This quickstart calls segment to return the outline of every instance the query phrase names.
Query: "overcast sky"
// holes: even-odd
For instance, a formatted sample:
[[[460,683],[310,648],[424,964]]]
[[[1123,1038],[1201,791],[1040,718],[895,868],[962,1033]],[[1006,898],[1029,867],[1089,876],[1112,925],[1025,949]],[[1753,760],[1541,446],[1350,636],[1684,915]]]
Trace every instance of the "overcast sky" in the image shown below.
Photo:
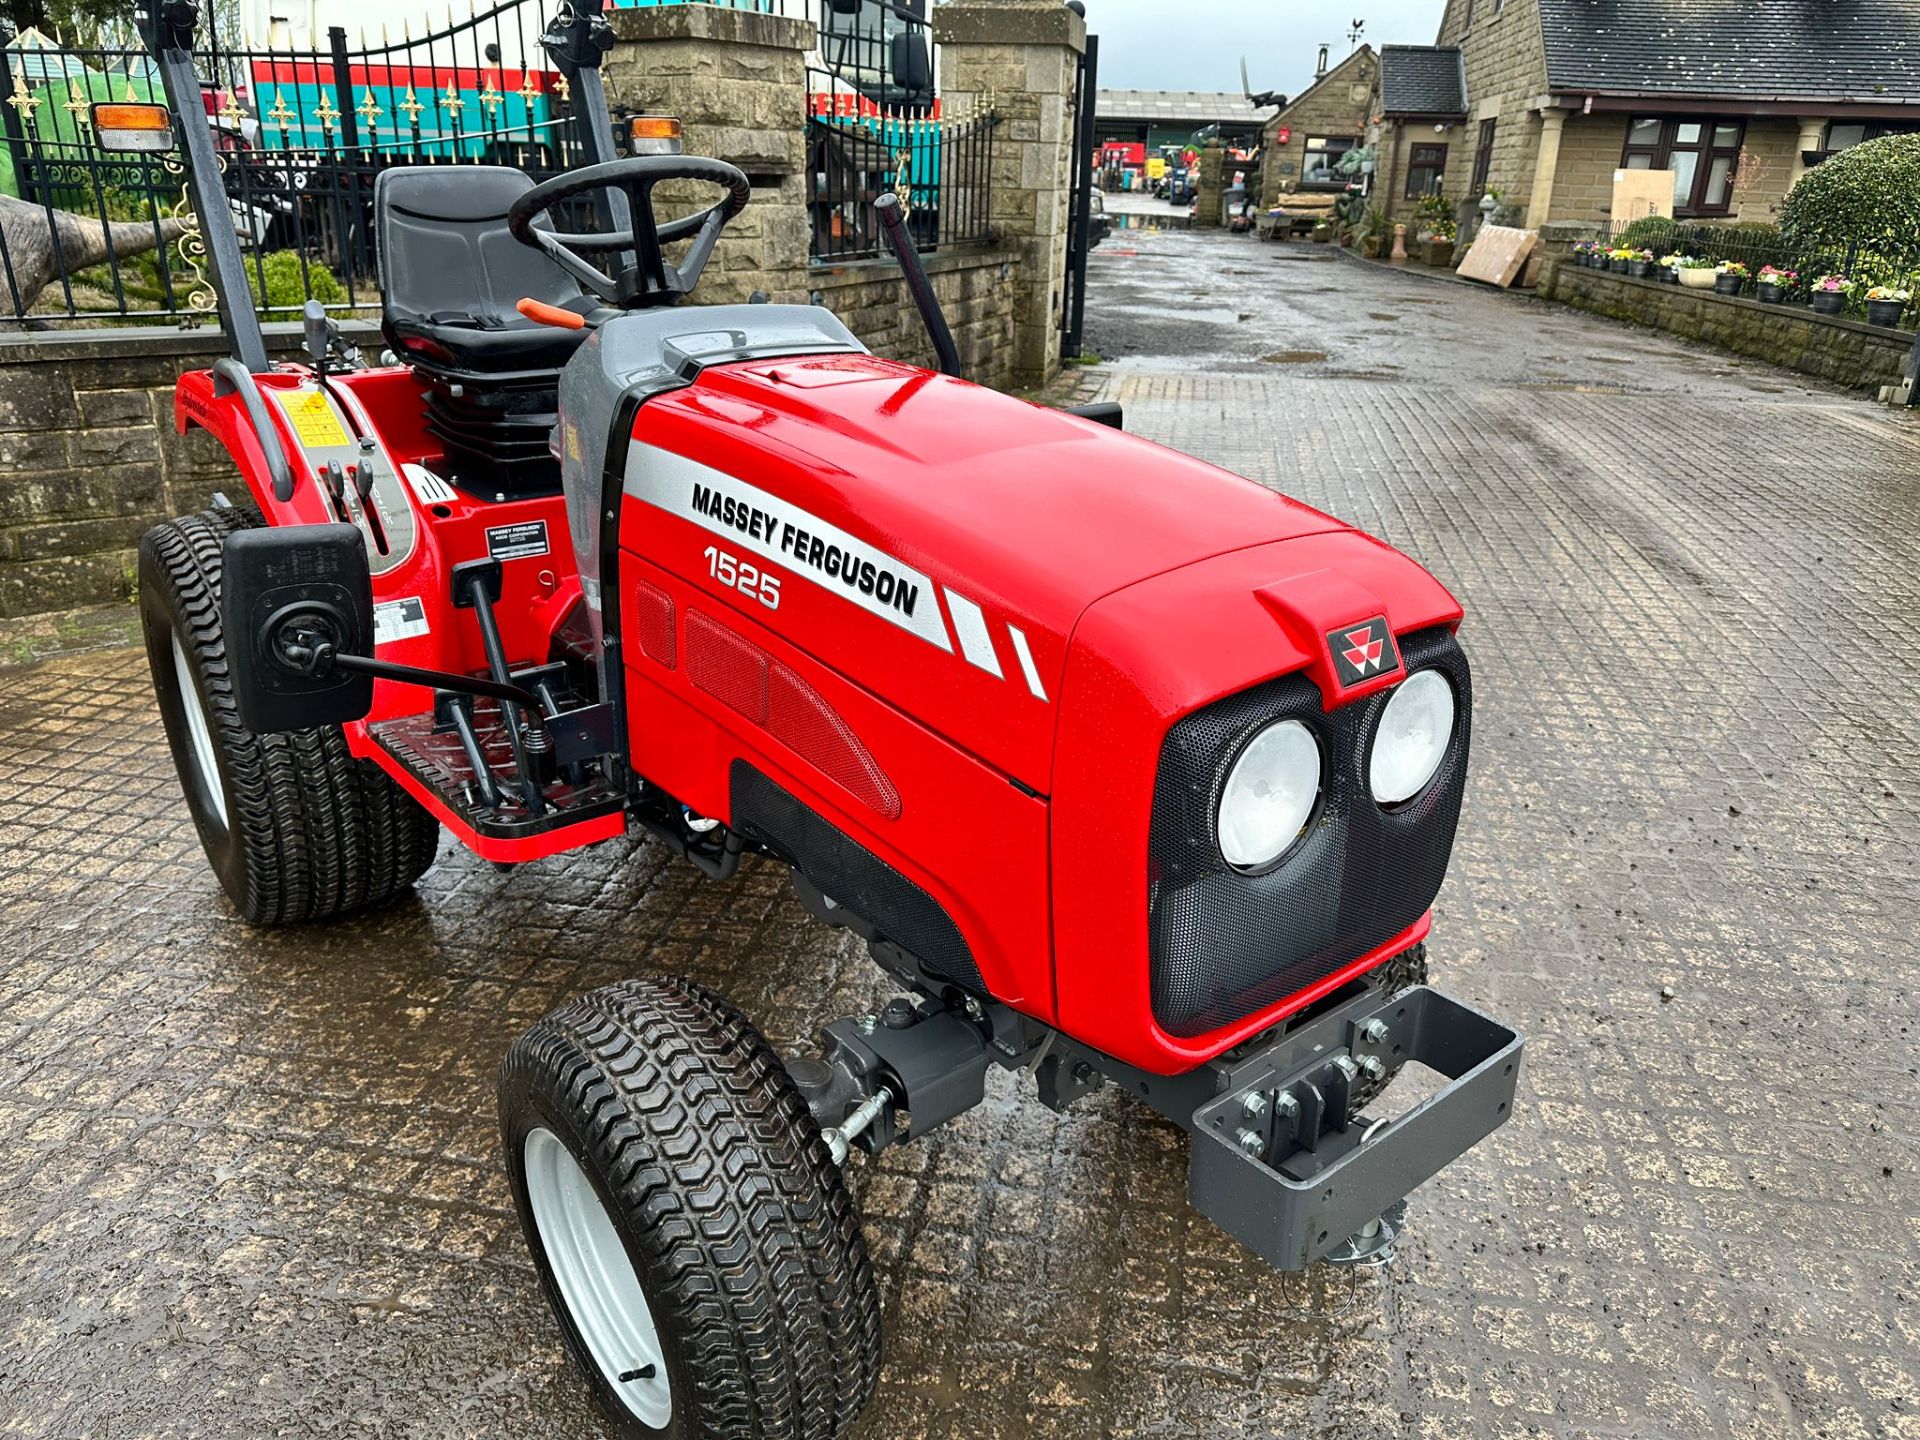
[[[1364,40],[1377,48],[1384,43],[1432,44],[1444,0],[1321,0],[1316,4],[1284,0],[1086,0],[1088,28],[1100,36],[1099,84],[1104,88],[1221,91],[1240,90],[1239,59],[1244,53],[1253,89],[1297,94],[1311,82],[1317,46],[1326,42],[1335,61],[1350,52],[1346,36],[1354,16],[1365,20]]]

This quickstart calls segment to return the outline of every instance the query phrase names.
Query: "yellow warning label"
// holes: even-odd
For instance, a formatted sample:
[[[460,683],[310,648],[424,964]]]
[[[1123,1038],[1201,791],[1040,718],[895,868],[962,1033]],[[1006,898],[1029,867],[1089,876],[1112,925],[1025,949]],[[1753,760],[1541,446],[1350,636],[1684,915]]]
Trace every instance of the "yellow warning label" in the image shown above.
[[[348,446],[350,439],[324,391],[316,390],[272,390],[285,411],[303,448],[310,449]]]

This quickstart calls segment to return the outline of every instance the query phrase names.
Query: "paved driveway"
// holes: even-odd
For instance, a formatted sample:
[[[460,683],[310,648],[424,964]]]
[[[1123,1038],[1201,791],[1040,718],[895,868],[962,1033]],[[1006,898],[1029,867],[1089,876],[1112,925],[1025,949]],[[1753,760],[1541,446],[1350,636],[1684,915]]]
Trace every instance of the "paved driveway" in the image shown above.
[[[863,1436],[1920,1436],[1920,1249],[1916,1007],[1920,430],[1852,398],[1558,310],[1228,237],[1121,231],[1095,255],[1088,347],[1117,358],[1084,383],[1126,403],[1130,425],[1352,518],[1424,559],[1463,596],[1479,706],[1470,807],[1434,931],[1437,979],[1529,1030],[1532,1057],[1513,1123],[1418,1195],[1402,1263],[1354,1286],[1320,1272],[1290,1289],[1184,1207],[1184,1139],[1112,1092],[1056,1118],[996,1079],[987,1104],[929,1142],[855,1168],[887,1299],[889,1369]],[[640,968],[684,972],[730,991],[785,1045],[881,995],[869,961],[808,921],[769,868],[714,887],[639,843],[501,874],[451,851],[407,903],[328,930],[255,935],[235,922],[201,863],[132,651],[100,651],[0,674],[0,731],[10,766],[0,827],[0,1434],[42,1436],[345,1434],[552,1437],[601,1433],[561,1355],[514,1228],[494,1151],[491,1074],[508,1037],[560,998]]]

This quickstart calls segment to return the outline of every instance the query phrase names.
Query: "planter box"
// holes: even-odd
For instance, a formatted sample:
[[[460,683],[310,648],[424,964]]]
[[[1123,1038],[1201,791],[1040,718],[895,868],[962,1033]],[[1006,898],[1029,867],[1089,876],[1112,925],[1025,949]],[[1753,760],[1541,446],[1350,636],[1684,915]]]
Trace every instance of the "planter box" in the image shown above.
[[[1843,292],[1816,292],[1811,296],[1810,305],[1816,313],[1827,315],[1838,315],[1844,312],[1847,298]]]
[[[1714,289],[1719,278],[1715,271],[1708,269],[1697,269],[1680,268],[1678,272],[1679,283],[1687,288],[1704,289]]]
[[[1363,255],[1368,258],[1378,258],[1382,249],[1382,239],[1375,235],[1367,235],[1362,238],[1360,248]]]
[[[1907,303],[1896,300],[1868,300],[1866,304],[1867,320],[1870,324],[1891,328],[1898,327]]]
[[[1430,238],[1421,246],[1421,257],[1428,266],[1442,267],[1451,266],[1455,249],[1454,242],[1442,239]]]

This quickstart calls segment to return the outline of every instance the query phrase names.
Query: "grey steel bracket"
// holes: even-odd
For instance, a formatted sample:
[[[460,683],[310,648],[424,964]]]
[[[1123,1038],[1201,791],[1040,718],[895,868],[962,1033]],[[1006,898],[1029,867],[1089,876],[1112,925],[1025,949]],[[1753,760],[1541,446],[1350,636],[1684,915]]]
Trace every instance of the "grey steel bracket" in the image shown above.
[[[1505,1121],[1510,1116],[1524,1041],[1516,1031],[1456,1000],[1423,986],[1359,1007],[1343,1007],[1237,1063],[1232,1086],[1200,1106],[1191,1115],[1190,1200],[1196,1208],[1281,1270],[1301,1270],[1337,1249]],[[1426,1065],[1449,1080],[1442,1089],[1393,1120],[1361,1127],[1348,1107],[1348,1093],[1367,1057]]]

